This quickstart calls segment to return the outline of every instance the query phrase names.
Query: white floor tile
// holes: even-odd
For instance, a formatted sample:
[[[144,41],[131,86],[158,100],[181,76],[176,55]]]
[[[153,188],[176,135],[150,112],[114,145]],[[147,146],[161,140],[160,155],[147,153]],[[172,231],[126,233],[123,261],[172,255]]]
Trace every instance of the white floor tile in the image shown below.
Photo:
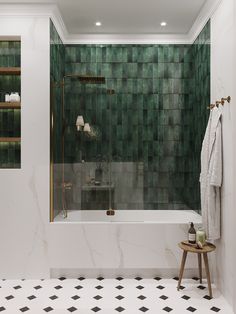
[[[39,280],[0,280],[0,314],[3,313],[13,314],[18,313],[32,313],[36,314],[49,313],[78,313],[85,314],[102,313],[106,314],[117,313],[139,314],[146,313],[151,314],[164,313],[174,313],[178,314],[189,313],[212,314],[216,313],[233,314],[233,312],[218,290],[213,285],[213,299],[207,298],[208,292],[206,281],[205,280],[201,286],[197,280],[183,280],[182,285],[184,290],[176,291],[177,281],[173,279],[125,279],[121,278],[115,279],[106,279],[102,278],[96,279],[63,279]],[[197,288],[200,286],[205,287],[205,289]]]

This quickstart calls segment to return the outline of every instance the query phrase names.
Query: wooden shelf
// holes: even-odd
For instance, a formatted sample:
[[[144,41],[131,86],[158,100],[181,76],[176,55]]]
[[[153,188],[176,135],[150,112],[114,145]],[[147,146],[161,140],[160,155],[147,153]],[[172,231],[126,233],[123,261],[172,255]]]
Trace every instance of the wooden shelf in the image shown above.
[[[0,102],[0,109],[21,109],[21,103],[19,102]]]
[[[20,142],[21,140],[21,138],[19,137],[0,137],[0,142]]]
[[[21,73],[21,68],[19,67],[0,67],[0,75],[20,75]]]

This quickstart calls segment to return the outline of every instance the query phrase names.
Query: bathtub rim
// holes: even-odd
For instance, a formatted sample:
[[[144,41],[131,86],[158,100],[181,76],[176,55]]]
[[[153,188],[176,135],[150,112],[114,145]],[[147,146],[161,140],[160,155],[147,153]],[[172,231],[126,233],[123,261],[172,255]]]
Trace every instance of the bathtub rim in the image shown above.
[[[183,214],[183,211],[184,213],[192,215],[187,219],[183,220],[178,218],[177,220],[166,219],[156,220],[149,220],[145,219],[141,220],[124,220],[118,219],[120,220],[115,220],[115,216],[106,216],[105,211],[101,211],[105,213],[103,217],[107,218],[107,220],[76,220],[78,221],[72,220],[63,220],[65,218],[61,217],[62,220],[55,220],[55,218],[59,216],[61,214],[60,213],[56,216],[53,221],[50,221],[50,224],[106,224],[160,224],[180,224],[178,225],[184,224],[184,225],[188,224],[192,222],[197,225],[202,224],[202,215],[193,210],[145,210],[145,215],[149,212],[151,212],[157,214],[163,214],[164,212],[168,215],[175,213],[179,213]],[[122,210],[122,214],[128,211],[133,213],[131,214],[133,214],[137,211],[139,212],[144,210]],[[80,210],[68,210],[69,215],[72,212],[78,211]],[[97,214],[97,211],[86,211],[91,213],[96,212]]]

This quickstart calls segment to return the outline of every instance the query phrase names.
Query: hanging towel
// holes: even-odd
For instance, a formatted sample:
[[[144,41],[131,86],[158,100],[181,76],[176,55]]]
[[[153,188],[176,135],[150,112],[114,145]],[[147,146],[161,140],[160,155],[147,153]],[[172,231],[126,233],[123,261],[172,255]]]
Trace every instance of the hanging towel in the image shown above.
[[[215,240],[220,238],[220,213],[221,209],[220,198],[220,189],[222,182],[222,134],[221,119],[222,113],[221,108],[214,107],[211,111],[207,127],[202,146],[201,155],[201,170],[200,179],[201,201],[201,205],[203,225],[207,235],[207,238],[211,240]]]

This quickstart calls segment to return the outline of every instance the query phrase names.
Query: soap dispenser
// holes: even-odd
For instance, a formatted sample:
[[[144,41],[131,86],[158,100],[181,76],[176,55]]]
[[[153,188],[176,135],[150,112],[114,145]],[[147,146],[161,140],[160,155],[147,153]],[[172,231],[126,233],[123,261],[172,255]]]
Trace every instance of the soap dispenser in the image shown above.
[[[188,232],[188,239],[189,243],[194,244],[196,243],[196,230],[195,230],[193,222],[192,221]]]

